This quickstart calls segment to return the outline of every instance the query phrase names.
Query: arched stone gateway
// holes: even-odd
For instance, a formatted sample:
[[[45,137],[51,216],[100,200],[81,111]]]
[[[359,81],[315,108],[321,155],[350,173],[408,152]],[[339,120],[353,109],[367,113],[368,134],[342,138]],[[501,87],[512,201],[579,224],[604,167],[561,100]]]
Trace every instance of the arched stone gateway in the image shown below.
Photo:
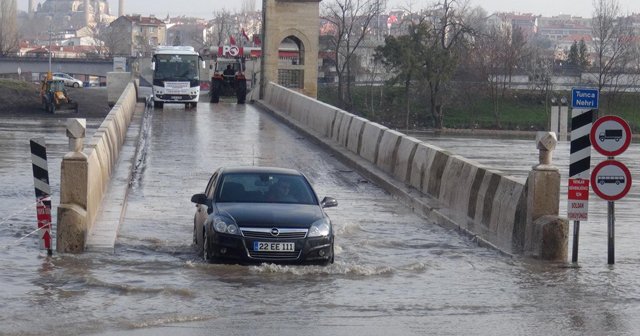
[[[260,98],[263,97],[265,87],[268,82],[273,82],[298,91],[313,98],[317,98],[317,68],[319,29],[319,4],[321,0],[263,0],[263,29],[264,33],[261,84]],[[281,49],[286,56],[280,57]]]

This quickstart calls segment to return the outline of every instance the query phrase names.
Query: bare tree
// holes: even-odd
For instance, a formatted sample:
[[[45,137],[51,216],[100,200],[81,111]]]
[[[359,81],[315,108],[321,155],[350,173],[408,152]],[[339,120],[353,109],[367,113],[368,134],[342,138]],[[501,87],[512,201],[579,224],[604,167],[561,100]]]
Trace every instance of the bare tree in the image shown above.
[[[211,27],[212,45],[220,46],[224,45],[225,41],[231,34],[234,30],[232,14],[227,9],[223,9],[217,12],[214,12],[214,17],[211,23]]]
[[[632,61],[634,34],[630,19],[622,16],[621,9],[617,0],[594,0],[594,13],[592,21],[594,41],[593,45],[595,52],[594,66],[596,71],[596,77],[598,88],[601,92],[605,85],[610,93],[610,100],[619,89],[618,83],[625,70]]]
[[[443,128],[445,95],[446,87],[449,83],[453,74],[458,67],[461,58],[468,46],[473,31],[465,22],[467,1],[445,0],[423,13],[420,24],[426,31],[420,56],[424,61],[422,68],[421,79],[427,89],[428,104],[433,118],[434,128],[439,129]]]
[[[0,55],[5,55],[8,53],[16,51],[18,44],[16,16],[16,0],[0,0]]]
[[[102,47],[100,50],[101,54],[109,57],[118,56],[131,56],[131,44],[127,37],[131,36],[129,32],[121,26],[112,26],[101,27],[97,33],[98,39],[102,41]]]
[[[353,80],[353,67],[357,54],[358,49],[369,33],[369,28],[373,20],[384,10],[384,0],[334,0],[330,3],[325,5],[323,11],[323,16],[334,27],[332,37],[330,43],[335,56],[335,65],[338,78],[338,96],[342,107],[350,111],[353,106],[351,91]]]

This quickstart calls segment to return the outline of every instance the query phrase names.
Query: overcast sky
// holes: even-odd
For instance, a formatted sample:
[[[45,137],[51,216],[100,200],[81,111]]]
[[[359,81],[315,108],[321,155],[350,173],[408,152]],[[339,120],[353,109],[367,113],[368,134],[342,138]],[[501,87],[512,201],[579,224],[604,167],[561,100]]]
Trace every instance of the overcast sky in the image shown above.
[[[186,15],[194,17],[211,18],[213,12],[218,11],[224,8],[232,12],[240,9],[241,0],[125,0],[125,14],[141,14],[146,16],[152,14],[158,17]],[[516,0],[471,0],[471,6],[481,6],[490,13],[497,11],[512,11],[526,13],[540,14],[546,16],[551,16],[561,14],[570,14],[576,16],[591,17],[593,12],[593,0],[534,0],[530,1]],[[414,10],[436,2],[438,0],[388,0],[388,8],[391,9],[403,7],[408,8],[411,4]],[[623,10],[630,13],[640,13],[640,0],[618,0]],[[109,0],[112,15],[118,15],[118,0]],[[19,9],[26,10],[28,0],[18,0]],[[257,9],[261,9],[261,0],[255,0]],[[325,4],[334,0],[323,0]]]

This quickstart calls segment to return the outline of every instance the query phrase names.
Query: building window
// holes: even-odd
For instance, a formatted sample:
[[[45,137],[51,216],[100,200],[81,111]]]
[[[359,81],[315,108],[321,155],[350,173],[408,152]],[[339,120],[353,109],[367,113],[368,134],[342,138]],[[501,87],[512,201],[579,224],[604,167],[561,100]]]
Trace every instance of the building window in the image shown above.
[[[304,82],[304,71],[295,69],[278,69],[278,84],[288,88],[301,89],[305,86],[303,84]]]

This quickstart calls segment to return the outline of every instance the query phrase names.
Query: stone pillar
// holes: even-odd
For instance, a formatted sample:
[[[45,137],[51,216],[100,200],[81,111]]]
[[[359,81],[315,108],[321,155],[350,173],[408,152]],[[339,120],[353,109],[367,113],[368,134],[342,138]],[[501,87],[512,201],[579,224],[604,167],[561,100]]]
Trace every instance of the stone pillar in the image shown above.
[[[264,90],[269,82],[278,83],[279,57],[279,46],[284,39],[290,36],[297,38],[303,45],[303,53],[304,65],[290,66],[289,69],[301,69],[303,73],[303,87],[300,92],[313,98],[317,98],[317,80],[318,72],[317,68],[319,44],[319,32],[318,28],[320,23],[319,4],[320,0],[289,0],[285,1],[269,0],[263,0],[263,20],[266,24],[263,28],[263,54],[262,63],[261,93],[260,98],[264,97]]]
[[[560,107],[559,124],[559,140],[563,141],[567,141],[568,135],[568,106],[564,105]]]
[[[69,139],[69,151],[63,158],[61,166],[60,203],[57,213],[57,239],[56,250],[61,253],[78,253],[84,250],[88,230],[87,215],[87,198],[88,192],[87,188],[88,168],[87,155],[83,153],[83,147],[86,130],[86,119],[70,118],[67,121],[67,135]]]
[[[560,174],[558,168],[552,165],[552,153],[556,146],[557,140],[555,133],[549,132],[538,132],[536,137],[537,147],[539,151],[539,164],[534,166],[528,177],[527,184],[527,214],[525,234],[525,254],[545,259],[558,261],[565,260],[568,254],[568,220],[559,217],[560,183]]]

